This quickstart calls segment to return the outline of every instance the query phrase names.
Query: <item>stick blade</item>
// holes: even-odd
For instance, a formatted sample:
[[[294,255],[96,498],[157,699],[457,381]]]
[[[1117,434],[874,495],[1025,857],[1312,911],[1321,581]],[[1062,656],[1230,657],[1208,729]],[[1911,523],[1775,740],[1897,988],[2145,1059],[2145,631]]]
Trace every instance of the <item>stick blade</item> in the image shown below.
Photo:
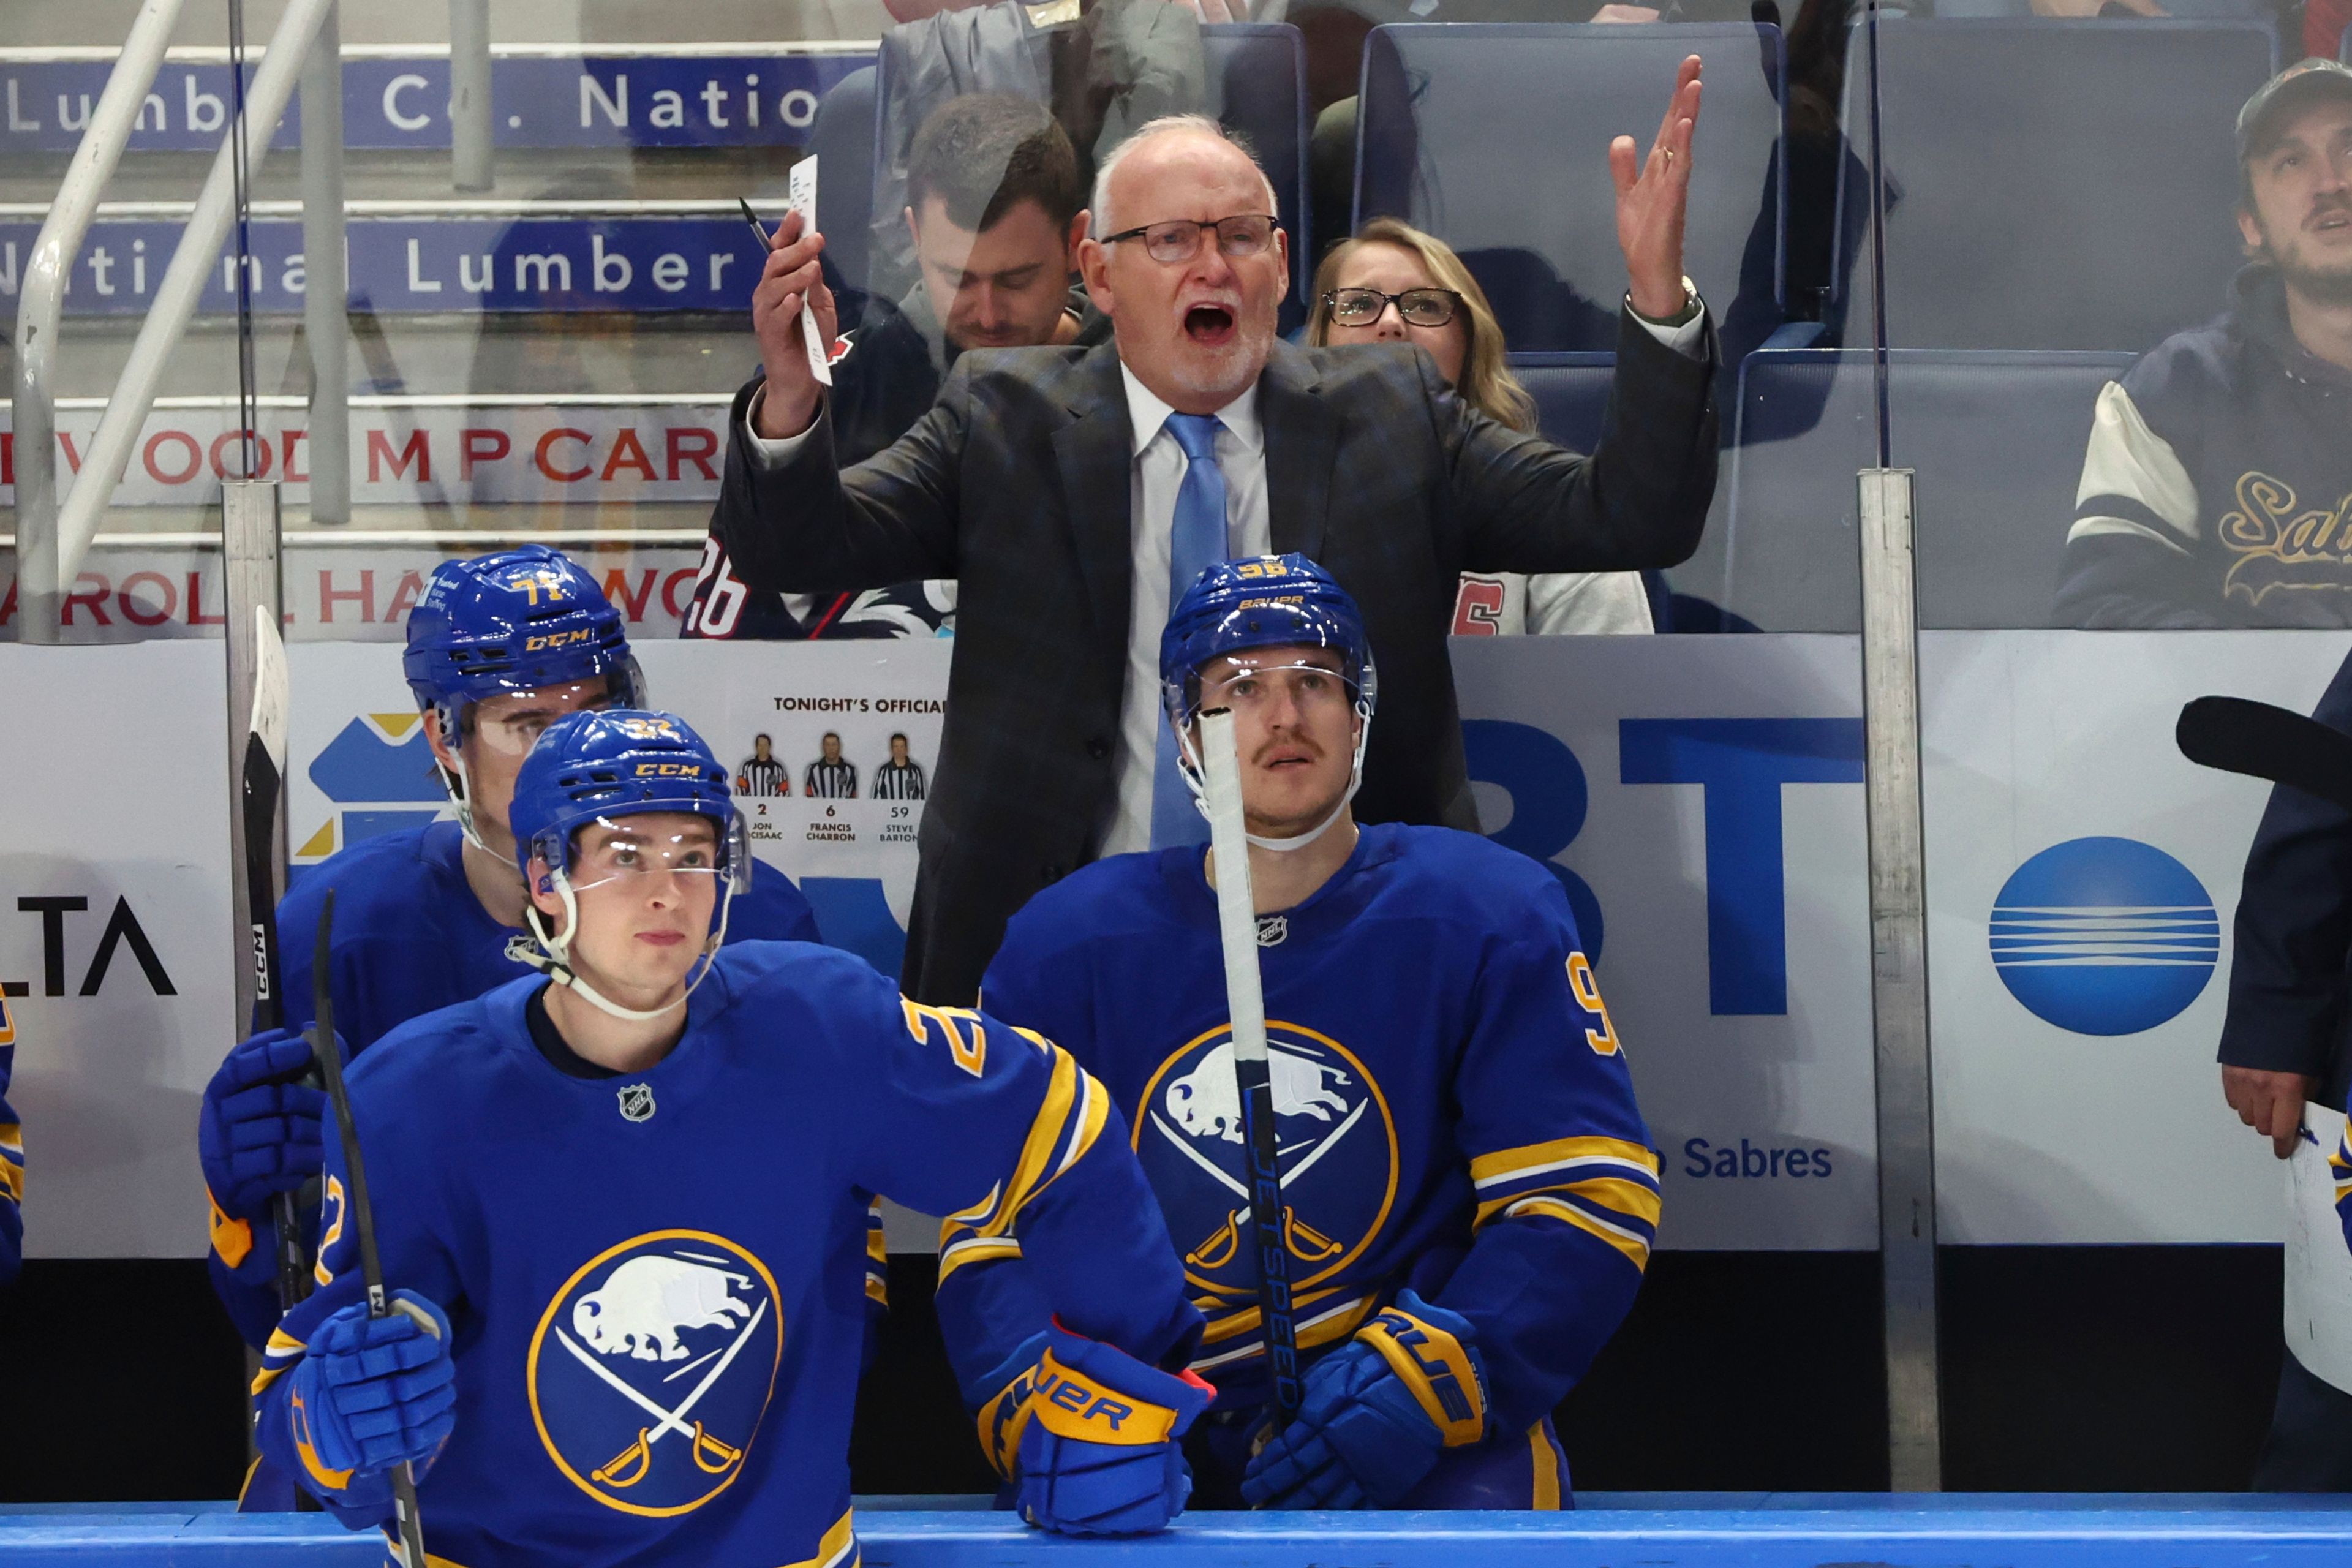
[[[2185,704],[2176,726],[2176,742],[2184,757],[2201,765],[2294,787],[2352,812],[2352,737],[2310,718],[2270,704],[2236,697],[2207,696]]]
[[[283,639],[269,607],[256,605],[257,630],[254,688],[248,725],[249,743],[258,743],[274,767],[282,774],[287,753],[290,698],[290,689]]]

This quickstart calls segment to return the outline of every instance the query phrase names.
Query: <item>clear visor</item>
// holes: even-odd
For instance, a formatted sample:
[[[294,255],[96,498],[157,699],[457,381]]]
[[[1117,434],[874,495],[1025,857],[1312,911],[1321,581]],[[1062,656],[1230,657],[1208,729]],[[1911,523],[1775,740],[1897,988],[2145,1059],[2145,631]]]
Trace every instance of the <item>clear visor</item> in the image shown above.
[[[1244,654],[1222,658],[1200,670],[1192,711],[1227,707],[1242,717],[1286,707],[1304,716],[1323,710],[1348,711],[1359,701],[1360,692],[1340,670],[1295,655],[1264,661]]]
[[[747,831],[740,815],[731,816],[723,828],[710,817],[694,816],[691,826],[677,826],[676,816],[662,814],[670,819],[657,823],[650,814],[600,817],[571,831],[567,872],[575,892],[616,882],[646,883],[646,879],[711,878],[714,891],[733,884],[740,892],[751,863]],[[565,834],[551,828],[534,840],[534,853],[550,866],[567,863]]]
[[[625,681],[617,672],[576,683],[552,686],[484,699],[467,710],[465,730],[489,750],[509,757],[526,756],[547,728],[572,712],[602,710],[626,703]]]

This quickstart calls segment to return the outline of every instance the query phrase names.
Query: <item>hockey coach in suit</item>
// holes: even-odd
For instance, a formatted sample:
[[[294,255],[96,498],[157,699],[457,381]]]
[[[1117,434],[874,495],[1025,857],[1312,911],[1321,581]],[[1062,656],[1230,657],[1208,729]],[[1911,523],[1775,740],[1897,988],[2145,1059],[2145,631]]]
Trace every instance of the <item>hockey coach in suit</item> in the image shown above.
[[[1247,152],[1205,118],[1152,121],[1103,162],[1079,258],[1087,289],[1115,328],[1108,344],[967,353],[928,414],[898,443],[843,471],[798,322],[804,298],[829,340],[832,302],[818,273],[822,238],[786,218],[753,298],[766,377],[738,398],[728,482],[752,489],[719,508],[738,574],[755,588],[835,593],[927,577],[961,582],[945,731],[919,839],[920,858],[902,985],[930,1004],[970,1005],[1009,919],[1037,889],[1096,858],[1207,837],[1177,775],[1157,680],[1158,641],[1171,601],[1213,559],[1298,551],[1322,563],[1360,603],[1378,663],[1381,710],[1356,805],[1359,817],[1476,828],[1445,641],[1459,571],[1616,571],[1672,566],[1696,550],[1717,476],[1713,332],[1682,270],[1682,236],[1700,81],[1696,57],[1684,62],[1654,146],[1639,164],[1631,136],[1609,147],[1629,276],[1612,399],[1596,450],[1584,458],[1499,426],[1453,396],[1425,351],[1385,346],[1299,350],[1275,336],[1290,267],[1269,181]]]

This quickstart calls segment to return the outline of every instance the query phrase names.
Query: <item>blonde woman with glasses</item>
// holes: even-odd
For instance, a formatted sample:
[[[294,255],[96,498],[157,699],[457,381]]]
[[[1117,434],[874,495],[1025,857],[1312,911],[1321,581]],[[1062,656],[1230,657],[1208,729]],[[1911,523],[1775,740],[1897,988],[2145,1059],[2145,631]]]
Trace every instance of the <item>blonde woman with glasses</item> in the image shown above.
[[[1446,243],[1391,217],[1374,219],[1328,254],[1318,271],[1306,339],[1310,347],[1382,342],[1410,342],[1429,351],[1440,373],[1471,405],[1513,429],[1533,432],[1538,425],[1535,401],[1508,369],[1502,332],[1484,291]],[[1649,633],[1654,629],[1644,585],[1637,573],[1523,574],[1465,573],[1461,577],[1453,631],[1459,636]]]

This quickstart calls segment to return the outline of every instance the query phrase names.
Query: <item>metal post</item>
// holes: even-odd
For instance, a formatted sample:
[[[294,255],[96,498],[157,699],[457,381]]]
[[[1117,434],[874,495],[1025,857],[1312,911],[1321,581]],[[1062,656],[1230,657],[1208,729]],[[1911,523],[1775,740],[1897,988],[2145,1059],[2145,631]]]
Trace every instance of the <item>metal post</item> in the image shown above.
[[[1881,468],[1858,472],[1869,881],[1872,941],[1880,1224],[1891,1486],[1898,1492],[1941,1489],[1933,1110],[1929,1039],[1912,499],[1913,470]]]
[[[490,191],[494,186],[490,53],[488,31],[488,0],[450,0],[450,101],[454,188],[460,193]]]
[[[125,468],[170,355],[176,350],[209,279],[225,265],[222,250],[234,217],[234,145],[226,139],[142,324],[81,466],[79,479],[59,510],[57,525],[57,574],[60,583],[76,573]],[[244,126],[250,163],[263,157],[292,95],[313,35],[332,0],[289,0],[247,94]]]
[[[245,864],[243,811],[236,802],[250,712],[256,659],[256,605],[267,605],[282,619],[282,584],[280,557],[280,489],[278,481],[229,479],[223,486],[224,635],[227,668],[231,796],[231,866]],[[237,1030],[241,1033],[254,1015],[255,993],[254,967],[240,936],[235,976]],[[252,923],[244,874],[232,875],[235,930],[243,934]],[[278,870],[276,885],[283,887],[287,850],[285,813],[281,810],[272,853]]]
[[[343,116],[339,14],[331,5],[320,23],[300,83],[300,177],[303,215],[305,288],[305,332],[312,374],[308,429],[310,517],[313,524],[345,524],[350,521],[351,482],[349,433],[348,286],[343,170]]]
[[[144,0],[26,263],[16,330],[12,409],[21,638],[29,643],[58,643],[65,579],[60,574],[54,383],[65,284],[105,185],[117,165],[147,92],[162,63],[181,8],[181,0]]]

